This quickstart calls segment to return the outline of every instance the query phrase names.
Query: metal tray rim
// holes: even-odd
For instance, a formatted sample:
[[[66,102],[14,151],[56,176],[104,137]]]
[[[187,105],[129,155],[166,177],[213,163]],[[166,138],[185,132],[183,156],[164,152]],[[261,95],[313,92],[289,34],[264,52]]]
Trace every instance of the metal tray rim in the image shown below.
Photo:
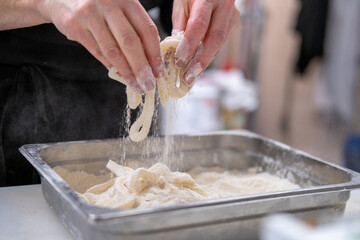
[[[163,206],[146,209],[139,209],[119,210],[111,212],[94,214],[91,210],[95,207],[81,200],[67,183],[59,176],[55,174],[55,178],[50,177],[49,172],[53,172],[52,168],[41,159],[36,153],[41,150],[52,146],[75,143],[77,144],[93,142],[102,142],[109,139],[98,139],[86,141],[74,141],[53,143],[33,144],[29,144],[22,146],[19,150],[37,170],[43,178],[44,178],[58,191],[63,191],[73,193],[68,195],[63,194],[66,200],[74,203],[74,210],[91,222],[99,220],[108,220],[121,217],[130,217],[147,215],[194,208],[198,208],[218,205],[229,204],[237,202],[260,200],[271,198],[278,198],[286,196],[292,196],[316,193],[344,190],[350,190],[356,188],[360,188],[360,174],[332,163],[327,162],[302,151],[294,149],[289,146],[273,140],[265,138],[251,132],[243,130],[237,130],[233,131],[220,131],[194,134],[180,135],[183,136],[194,136],[223,135],[232,135],[247,136],[264,140],[285,149],[293,151],[298,154],[308,157],[325,164],[345,172],[350,175],[351,180],[344,183],[298,189],[290,191],[282,191],[244,196],[233,197],[217,199],[212,199],[175,205],[167,206]]]

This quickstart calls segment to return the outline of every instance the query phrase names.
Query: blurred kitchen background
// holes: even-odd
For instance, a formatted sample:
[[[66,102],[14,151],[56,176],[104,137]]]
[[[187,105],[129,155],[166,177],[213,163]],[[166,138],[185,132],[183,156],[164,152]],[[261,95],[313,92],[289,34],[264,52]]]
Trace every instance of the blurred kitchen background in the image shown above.
[[[164,128],[163,132],[179,134],[183,133],[227,129],[248,129],[264,136],[277,140],[326,160],[348,166],[360,172],[360,102],[359,41],[360,1],[356,0],[332,0],[241,0],[236,2],[241,10],[240,27],[232,35],[216,59],[193,88],[189,95],[177,103],[173,103],[165,109],[164,120],[168,129]]]
[[[345,165],[360,172],[360,106],[360,97],[359,46],[360,0],[347,0],[345,5],[343,0],[240,0],[235,2],[241,10],[240,27],[232,35],[218,56],[206,71],[187,97],[166,107],[164,117],[163,132],[178,134],[192,132],[228,129],[248,129],[264,136],[277,140],[331,162]]]

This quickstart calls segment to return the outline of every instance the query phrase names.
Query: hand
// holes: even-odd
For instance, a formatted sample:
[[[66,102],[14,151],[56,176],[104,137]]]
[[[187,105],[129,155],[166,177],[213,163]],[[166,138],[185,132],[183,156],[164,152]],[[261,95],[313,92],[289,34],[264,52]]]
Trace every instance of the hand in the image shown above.
[[[164,66],[160,49],[158,29],[138,0],[55,0],[49,1],[43,0],[39,8],[42,15],[49,19],[68,39],[76,41],[83,45],[87,50],[105,66],[109,69],[114,66],[127,84],[137,93],[143,93],[152,90],[155,86],[155,77],[163,77],[165,73]]]
[[[178,68],[183,68],[188,62],[192,58],[185,72],[183,80],[188,86],[192,86],[196,80],[215,57],[217,55],[229,34],[238,26],[239,11],[234,4],[234,0],[174,0],[172,19],[174,32],[184,31],[184,39],[180,43],[175,54],[175,63]]]

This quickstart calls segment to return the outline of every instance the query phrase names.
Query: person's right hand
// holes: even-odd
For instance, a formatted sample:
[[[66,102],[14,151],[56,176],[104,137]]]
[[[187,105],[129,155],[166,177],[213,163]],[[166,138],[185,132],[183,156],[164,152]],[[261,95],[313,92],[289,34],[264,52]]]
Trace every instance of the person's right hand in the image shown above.
[[[186,67],[182,81],[187,85],[191,87],[197,79],[216,56],[219,52],[225,41],[229,36],[239,25],[239,11],[234,4],[234,0],[174,0],[174,4],[172,17],[173,23],[173,33],[184,31],[184,36],[177,49],[175,55],[175,65],[180,69]]]
[[[43,0],[39,7],[41,14],[55,25],[68,39],[76,41],[83,45],[87,50],[105,66],[109,69],[112,66],[116,68],[127,84],[137,93],[143,93],[152,90],[155,86],[155,77],[163,77],[165,73],[160,47],[158,29],[138,0],[53,0],[49,1]]]

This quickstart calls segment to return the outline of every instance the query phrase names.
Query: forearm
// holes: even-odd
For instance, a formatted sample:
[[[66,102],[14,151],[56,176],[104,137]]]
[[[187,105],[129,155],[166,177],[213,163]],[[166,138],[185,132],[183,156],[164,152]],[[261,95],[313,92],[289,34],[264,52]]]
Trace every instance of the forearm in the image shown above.
[[[127,85],[131,86],[134,91],[139,94],[153,90],[156,83],[155,78],[163,78],[165,74],[165,68],[161,52],[160,46],[158,29],[146,11],[138,0],[0,0],[0,30],[27,27],[49,22],[53,23],[60,32],[70,40],[79,42],[96,58],[107,68],[114,67],[123,78]]]
[[[43,0],[0,0],[0,30],[4,30],[18,28],[27,27],[49,22],[49,21],[42,16],[38,9],[39,4]]]

